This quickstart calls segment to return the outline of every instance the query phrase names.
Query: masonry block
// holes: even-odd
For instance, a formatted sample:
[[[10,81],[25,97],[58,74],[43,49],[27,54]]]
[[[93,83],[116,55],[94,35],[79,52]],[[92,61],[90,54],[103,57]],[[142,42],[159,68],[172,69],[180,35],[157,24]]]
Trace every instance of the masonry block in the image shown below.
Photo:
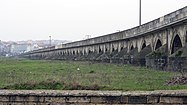
[[[147,102],[147,97],[145,96],[129,96],[128,99],[128,104],[146,104]]]
[[[128,103],[128,96],[121,96],[121,103],[124,104]]]
[[[183,103],[186,104],[187,104],[187,97],[183,97]]]
[[[0,102],[8,102],[9,100],[9,96],[3,95],[5,96],[0,96]]]
[[[174,97],[170,96],[172,97],[160,97],[160,103],[173,104],[183,104],[183,98],[179,97]]]
[[[66,102],[69,103],[90,103],[90,98],[85,96],[86,97],[66,97]]]
[[[96,97],[91,97],[91,103],[97,103],[98,104],[105,103],[107,101],[102,97],[98,97],[100,96]]]
[[[107,104],[117,104],[121,103],[121,97],[119,96],[109,96],[105,97],[105,100]]]
[[[24,99],[24,101],[29,102],[44,102],[44,97],[32,96],[26,96]]]
[[[45,97],[45,102],[50,102],[48,103],[52,102],[61,103],[65,103],[66,101],[65,97]]]
[[[160,103],[159,102],[159,98],[161,97],[157,96],[147,96],[147,103],[152,104]]]
[[[30,96],[10,96],[6,97],[1,97],[2,99],[2,101],[7,101],[7,98],[8,98],[8,101],[11,102],[43,102],[44,101],[44,97]],[[1,99],[0,98],[0,100],[1,100]]]

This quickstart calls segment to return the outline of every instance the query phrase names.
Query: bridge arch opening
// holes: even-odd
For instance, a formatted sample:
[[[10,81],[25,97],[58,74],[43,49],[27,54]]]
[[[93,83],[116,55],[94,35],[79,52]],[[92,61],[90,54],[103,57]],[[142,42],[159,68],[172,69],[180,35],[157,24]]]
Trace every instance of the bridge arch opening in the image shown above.
[[[73,55],[75,55],[75,51],[73,51]]]
[[[115,50],[114,46],[112,49],[112,52],[116,51]]]
[[[133,50],[134,48],[133,44],[130,48],[130,50]]]
[[[186,35],[185,39],[186,37],[185,42],[187,42],[187,32],[186,30],[186,34],[185,37]]]
[[[144,41],[142,45],[141,49],[144,49],[146,46],[146,41]]]
[[[156,50],[162,46],[162,43],[159,38],[156,43],[155,50]]]
[[[106,48],[105,51],[106,52],[109,50]]]
[[[179,35],[176,35],[174,38],[172,45],[171,54],[175,53],[176,51],[182,47],[182,43],[180,38]]]
[[[92,53],[91,52],[90,48],[88,51],[88,54]]]
[[[102,51],[100,47],[99,48],[99,53],[103,52]]]
[[[121,47],[120,50],[121,51],[125,48]]]

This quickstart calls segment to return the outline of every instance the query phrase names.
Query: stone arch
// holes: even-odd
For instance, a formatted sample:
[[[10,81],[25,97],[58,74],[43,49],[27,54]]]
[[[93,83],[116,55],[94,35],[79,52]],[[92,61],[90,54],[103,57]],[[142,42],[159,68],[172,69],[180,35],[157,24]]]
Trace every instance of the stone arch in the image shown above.
[[[104,44],[103,50],[104,52],[108,52],[108,48],[109,50],[110,48],[108,44],[107,42],[106,44]]]
[[[134,49],[135,47],[135,46],[132,41],[129,41],[128,44],[128,51],[130,51]]]
[[[115,50],[114,46],[113,48],[112,46],[112,52],[116,51]]]
[[[111,43],[111,52],[116,51],[118,51],[118,47],[117,43]]]
[[[171,54],[172,54],[182,47],[182,43],[181,39],[178,34],[173,38],[173,40],[171,46]]]
[[[73,51],[73,55],[75,55],[75,51]]]
[[[156,50],[162,46],[162,43],[160,39],[158,39],[155,44],[154,50]]]
[[[133,50],[134,48],[133,44],[132,46],[131,44],[130,50]]]
[[[88,50],[88,54],[90,54],[92,52],[89,48]]]
[[[124,48],[124,43],[125,42],[121,41],[118,43],[118,52],[122,51]]]
[[[121,46],[120,50],[121,52],[124,48],[125,47]]]
[[[109,51],[107,50],[109,49],[105,48],[105,52]]]
[[[147,41],[143,40],[141,46],[141,50],[143,50],[146,46],[146,42]]]
[[[101,47],[99,47],[99,53],[103,52],[102,51]]]
[[[99,45],[99,47],[102,53],[103,51],[104,53],[104,45]]]

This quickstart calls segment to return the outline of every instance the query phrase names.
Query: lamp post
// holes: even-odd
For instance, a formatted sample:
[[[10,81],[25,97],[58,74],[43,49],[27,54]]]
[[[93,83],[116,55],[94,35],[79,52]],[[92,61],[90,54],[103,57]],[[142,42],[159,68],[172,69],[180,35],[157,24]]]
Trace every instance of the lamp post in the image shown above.
[[[139,27],[141,24],[141,0],[139,2]]]
[[[49,36],[49,47],[51,47],[51,36]]]

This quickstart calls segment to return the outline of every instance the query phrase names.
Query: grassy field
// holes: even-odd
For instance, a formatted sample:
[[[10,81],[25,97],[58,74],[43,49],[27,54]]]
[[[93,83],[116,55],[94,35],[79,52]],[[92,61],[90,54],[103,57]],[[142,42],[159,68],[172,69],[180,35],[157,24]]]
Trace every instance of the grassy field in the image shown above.
[[[105,90],[121,90],[125,91],[142,90],[152,90],[175,89],[187,89],[187,85],[179,85],[169,86],[165,85],[165,82],[174,76],[179,75],[178,73],[174,72],[168,72],[153,70],[145,68],[139,67],[134,67],[129,65],[107,64],[98,63],[80,62],[56,61],[32,60],[20,59],[4,58],[0,58],[0,88],[3,89],[56,89],[60,90],[77,89],[82,89]]]

